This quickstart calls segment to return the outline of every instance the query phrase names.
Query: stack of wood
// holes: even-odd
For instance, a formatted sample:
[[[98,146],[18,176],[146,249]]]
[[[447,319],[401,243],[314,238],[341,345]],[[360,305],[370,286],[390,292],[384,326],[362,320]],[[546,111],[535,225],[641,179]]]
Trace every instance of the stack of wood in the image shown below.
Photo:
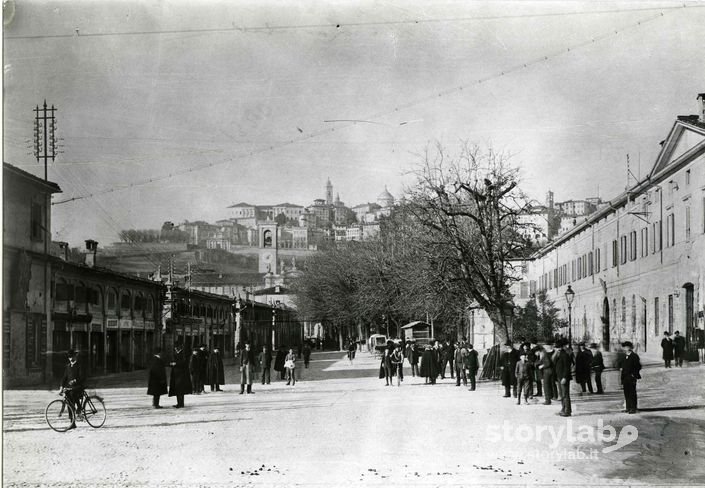
[[[501,354],[500,345],[496,343],[490,350],[486,357],[481,374],[481,379],[495,380],[499,379],[501,374],[500,365]]]

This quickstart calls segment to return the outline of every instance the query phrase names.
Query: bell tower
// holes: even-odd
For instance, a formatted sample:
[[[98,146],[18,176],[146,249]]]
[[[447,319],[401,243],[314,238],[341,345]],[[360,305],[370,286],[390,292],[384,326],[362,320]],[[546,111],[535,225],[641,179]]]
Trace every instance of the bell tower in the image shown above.
[[[271,272],[277,274],[278,248],[278,223],[271,221],[258,224],[258,250],[259,257],[258,270],[261,274]]]

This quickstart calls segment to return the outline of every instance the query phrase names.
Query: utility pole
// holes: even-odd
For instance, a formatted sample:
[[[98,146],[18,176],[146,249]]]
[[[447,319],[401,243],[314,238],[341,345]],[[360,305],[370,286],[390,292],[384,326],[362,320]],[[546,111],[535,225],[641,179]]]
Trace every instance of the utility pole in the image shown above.
[[[48,161],[50,157],[52,161],[55,161],[57,144],[56,131],[56,122],[55,113],[57,110],[53,105],[49,109],[45,99],[41,109],[38,104],[34,110],[35,114],[34,133],[34,154],[38,162],[43,159],[44,163],[44,180],[48,181]]]

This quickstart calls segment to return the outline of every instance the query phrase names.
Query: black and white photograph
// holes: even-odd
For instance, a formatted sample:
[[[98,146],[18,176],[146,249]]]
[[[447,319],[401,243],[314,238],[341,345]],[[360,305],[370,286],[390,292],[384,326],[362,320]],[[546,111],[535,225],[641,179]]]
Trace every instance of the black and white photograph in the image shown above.
[[[596,0],[3,0],[2,5],[2,487],[615,487],[705,487],[705,0]]]

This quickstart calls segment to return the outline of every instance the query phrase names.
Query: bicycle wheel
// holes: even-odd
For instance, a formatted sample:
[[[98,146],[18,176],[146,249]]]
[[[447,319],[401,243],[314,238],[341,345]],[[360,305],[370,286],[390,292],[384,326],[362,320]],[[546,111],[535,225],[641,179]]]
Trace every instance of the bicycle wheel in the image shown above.
[[[94,428],[99,428],[103,426],[107,417],[107,411],[101,398],[95,395],[85,397],[82,407],[83,414],[87,423]]]
[[[73,407],[66,401],[62,399],[56,399],[47,406],[45,413],[45,417],[48,424],[52,429],[58,432],[65,432],[70,428],[73,423],[74,413]]]

